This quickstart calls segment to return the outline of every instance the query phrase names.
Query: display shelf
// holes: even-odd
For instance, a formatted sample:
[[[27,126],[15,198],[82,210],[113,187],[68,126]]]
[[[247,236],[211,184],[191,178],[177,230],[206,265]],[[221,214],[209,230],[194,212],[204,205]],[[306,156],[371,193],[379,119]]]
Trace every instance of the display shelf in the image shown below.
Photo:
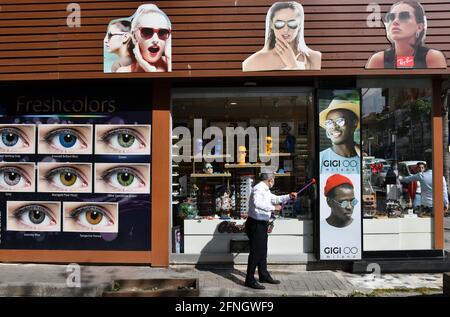
[[[259,156],[262,157],[289,157],[293,154],[291,153],[273,153],[269,154],[263,153],[259,153]]]
[[[251,163],[247,163],[245,164],[225,164],[225,168],[227,169],[236,168],[255,168],[267,166],[265,164],[259,163],[249,164]]]
[[[208,155],[196,156],[194,155],[189,157],[192,159],[199,158],[206,159],[210,159],[227,158],[231,158],[231,155],[227,154],[220,154],[215,155],[211,154],[206,154]]]
[[[182,158],[183,160],[188,159],[189,161],[185,163],[203,163],[205,159],[209,160],[213,160],[222,159],[231,158],[231,155],[203,155],[199,156],[191,155],[181,155],[177,156]],[[196,158],[199,161],[195,161]],[[210,162],[213,163],[215,162]]]
[[[190,176],[194,178],[204,178],[221,177],[231,177],[231,173],[218,173],[214,174],[200,173],[192,173]]]
[[[295,176],[290,173],[275,173],[274,176],[277,177],[290,177]]]

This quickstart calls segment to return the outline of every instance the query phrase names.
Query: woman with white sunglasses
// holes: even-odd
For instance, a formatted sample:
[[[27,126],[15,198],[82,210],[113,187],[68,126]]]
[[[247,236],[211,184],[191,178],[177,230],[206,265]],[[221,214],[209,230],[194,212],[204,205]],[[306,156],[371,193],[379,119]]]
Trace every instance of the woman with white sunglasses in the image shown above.
[[[272,5],[267,14],[266,21],[266,27],[265,44],[264,48],[247,58],[243,63],[243,71],[291,70],[320,70],[321,66],[321,53],[308,48],[304,40],[304,13],[303,8],[299,3],[291,1],[292,2],[278,2]]]

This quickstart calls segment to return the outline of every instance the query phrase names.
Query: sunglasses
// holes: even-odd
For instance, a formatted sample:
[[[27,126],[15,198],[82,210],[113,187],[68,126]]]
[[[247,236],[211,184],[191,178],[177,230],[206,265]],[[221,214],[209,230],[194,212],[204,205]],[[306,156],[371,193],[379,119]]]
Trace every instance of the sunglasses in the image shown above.
[[[324,121],[324,125],[326,129],[330,129],[335,127],[336,124],[339,127],[343,127],[346,123],[346,119],[341,117],[334,120],[329,119]]]
[[[351,205],[352,208],[356,206],[358,204],[358,200],[355,198],[350,201],[349,200],[339,201],[329,198],[333,201],[340,205],[340,207],[345,209],[349,207]]]
[[[292,29],[296,29],[298,26],[298,21],[296,20],[290,20],[286,22],[287,21],[280,20],[276,20],[274,23],[274,27],[278,30],[284,28],[287,23],[287,26]]]
[[[164,41],[168,39],[171,33],[171,30],[169,29],[160,28],[155,28],[141,27],[140,30],[141,37],[146,40],[147,40],[153,37],[154,34],[156,33],[159,39]]]
[[[407,11],[403,11],[398,13],[398,19],[402,22],[404,22],[410,19],[411,17],[410,13]],[[390,23],[394,21],[395,20],[397,15],[394,13],[387,13],[385,17],[385,21],[386,23]]]
[[[107,35],[107,39],[110,40],[111,40],[112,37],[118,35],[122,35],[126,33],[121,32],[123,33],[114,33],[108,32]]]

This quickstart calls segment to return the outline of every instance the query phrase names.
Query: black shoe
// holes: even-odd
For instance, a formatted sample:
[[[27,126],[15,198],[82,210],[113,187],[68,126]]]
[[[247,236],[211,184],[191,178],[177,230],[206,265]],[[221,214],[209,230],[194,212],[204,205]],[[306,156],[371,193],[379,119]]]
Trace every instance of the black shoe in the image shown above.
[[[280,284],[280,281],[278,280],[273,279],[272,277],[267,277],[269,278],[260,278],[259,281],[261,283],[278,284]]]
[[[262,285],[255,281],[255,282],[250,283],[246,282],[245,283],[244,285],[247,287],[255,289],[265,289],[265,286]]]

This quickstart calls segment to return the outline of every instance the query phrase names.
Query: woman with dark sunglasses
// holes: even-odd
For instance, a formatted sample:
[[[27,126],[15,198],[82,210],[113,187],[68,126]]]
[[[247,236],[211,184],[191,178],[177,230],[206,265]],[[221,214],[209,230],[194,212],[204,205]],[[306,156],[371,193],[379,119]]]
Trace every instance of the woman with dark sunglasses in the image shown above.
[[[387,36],[392,46],[386,50],[378,52],[371,56],[366,64],[366,68],[447,68],[446,58],[443,53],[437,50],[428,48],[425,43],[427,28],[427,22],[424,9],[421,4],[413,0],[403,0],[395,3],[386,15],[384,20]]]
[[[272,5],[267,14],[266,21],[266,27],[265,44],[264,48],[247,58],[243,63],[243,71],[289,70],[320,70],[321,66],[321,53],[308,48],[304,40],[304,14],[303,7],[297,2],[289,1],[291,2],[278,2]]]
[[[151,4],[144,4],[139,7],[133,17],[131,28],[132,37],[134,45],[134,56],[136,61],[129,66],[119,69],[119,72],[171,72],[171,23],[167,15],[155,5]]]
[[[131,36],[131,21],[127,19],[118,19],[110,22],[108,26],[107,33],[104,39],[104,43],[106,51],[113,54],[117,55],[118,59],[112,64],[110,71],[113,72],[117,72],[119,68],[124,67],[131,65],[134,61],[134,55],[133,51],[134,45]]]

